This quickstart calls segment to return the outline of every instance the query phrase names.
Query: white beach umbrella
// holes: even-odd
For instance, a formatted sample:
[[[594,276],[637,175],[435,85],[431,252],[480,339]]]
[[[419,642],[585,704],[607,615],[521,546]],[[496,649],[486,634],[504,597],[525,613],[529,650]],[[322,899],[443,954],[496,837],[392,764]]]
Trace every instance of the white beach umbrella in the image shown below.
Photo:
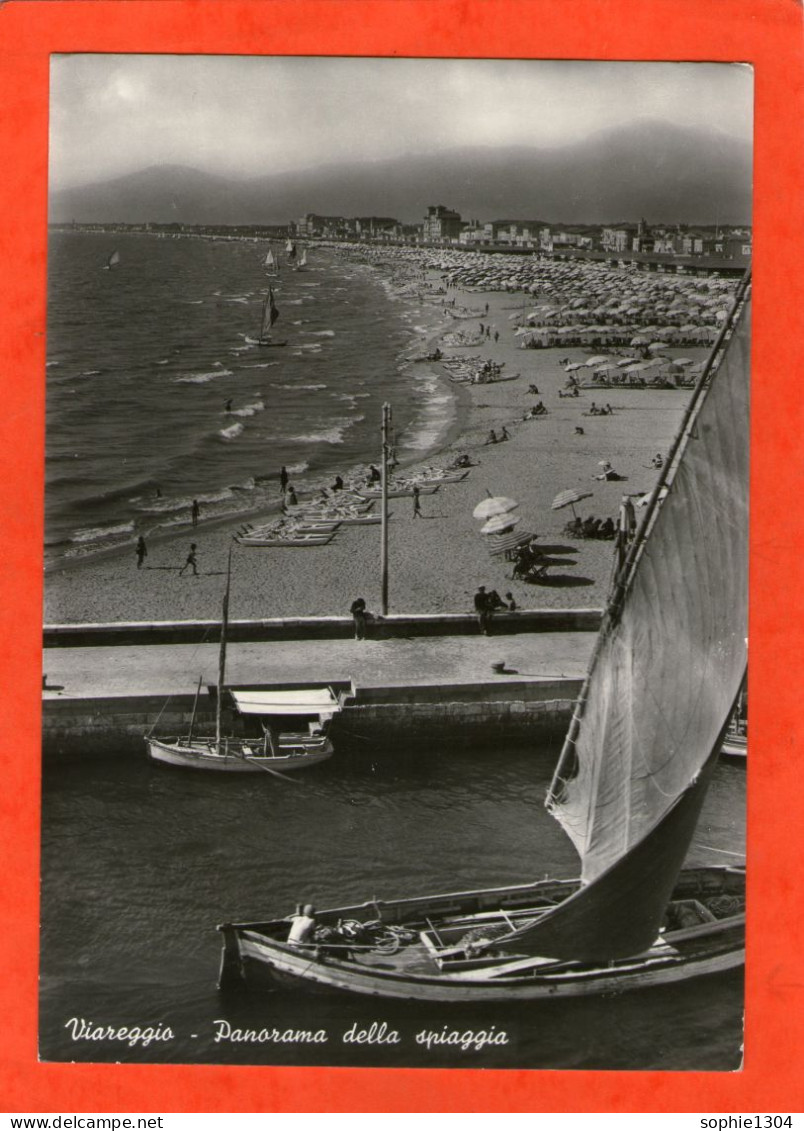
[[[516,509],[519,505],[517,501],[511,498],[502,496],[490,496],[478,503],[473,512],[473,517],[484,520],[505,515]]]
[[[480,533],[484,535],[499,534],[511,530],[521,521],[521,517],[510,514],[498,514],[488,519],[480,529]]]

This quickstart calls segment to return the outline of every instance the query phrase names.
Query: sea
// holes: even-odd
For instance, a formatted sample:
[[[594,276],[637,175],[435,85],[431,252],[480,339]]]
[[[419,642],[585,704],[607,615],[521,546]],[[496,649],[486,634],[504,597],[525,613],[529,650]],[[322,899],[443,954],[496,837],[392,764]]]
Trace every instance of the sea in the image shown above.
[[[216,924],[269,918],[290,913],[300,901],[330,908],[367,900],[477,888],[578,873],[574,848],[542,804],[558,749],[517,740],[486,747],[374,745],[355,737],[340,741],[334,758],[286,782],[258,775],[206,775],[154,765],[143,758],[115,755],[45,765],[42,819],[40,1058],[49,1061],[419,1067],[736,1071],[742,1063],[743,985],[740,971],[669,987],[588,999],[466,1007],[381,1001],[293,992],[220,991],[216,988],[221,942]],[[717,768],[690,855],[690,863],[734,864],[745,850],[745,769],[722,761]],[[109,1029],[136,1035],[108,1037]]]
[[[382,404],[391,403],[395,456],[403,465],[438,449],[456,421],[454,390],[428,364],[411,362],[446,317],[431,297],[385,270],[332,249],[310,248],[305,269],[292,271],[282,244],[273,244],[279,275],[266,273],[266,241],[73,231],[51,233],[48,268],[45,556],[49,565],[132,545],[139,534],[156,539],[188,524],[193,500],[199,503],[202,521],[251,516],[279,506],[279,469],[285,465],[298,494],[316,490],[380,459]],[[272,348],[258,346],[263,304],[270,286],[279,314],[273,337],[288,344]]]

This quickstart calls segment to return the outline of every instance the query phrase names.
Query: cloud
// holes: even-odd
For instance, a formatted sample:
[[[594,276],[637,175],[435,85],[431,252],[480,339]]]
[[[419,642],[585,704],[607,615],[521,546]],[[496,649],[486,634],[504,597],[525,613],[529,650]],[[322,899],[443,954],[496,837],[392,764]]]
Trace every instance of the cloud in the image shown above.
[[[361,59],[205,56],[63,55],[53,58],[51,78],[51,182],[55,185],[90,183],[156,164],[180,163],[227,175],[255,176],[347,160],[364,160],[470,145],[546,147],[574,142],[612,126],[651,117],[746,138],[751,132],[752,74],[748,68],[725,64],[614,63],[574,61]]]

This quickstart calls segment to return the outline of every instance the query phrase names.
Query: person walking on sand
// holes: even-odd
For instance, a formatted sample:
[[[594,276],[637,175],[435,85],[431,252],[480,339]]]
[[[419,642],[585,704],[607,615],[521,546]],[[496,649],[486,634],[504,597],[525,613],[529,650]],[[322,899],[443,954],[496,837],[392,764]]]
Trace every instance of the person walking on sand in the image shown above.
[[[179,576],[182,576],[187,568],[191,567],[193,572],[193,576],[198,576],[196,556],[197,545],[192,543],[185,563],[179,572]]]
[[[195,498],[192,503],[191,514],[192,526],[195,527],[198,525],[198,521],[200,513],[200,507],[198,502]]]
[[[412,493],[413,501],[413,518],[422,518],[420,502],[420,490],[418,485],[414,484]]]
[[[499,332],[495,330],[494,335],[494,340],[495,344],[498,342],[499,338]]]
[[[143,536],[139,536],[136,545],[137,569],[141,569],[143,564],[144,559],[147,555],[147,548]]]
[[[287,488],[289,477],[286,467],[282,465],[279,476],[281,492],[284,494]]]

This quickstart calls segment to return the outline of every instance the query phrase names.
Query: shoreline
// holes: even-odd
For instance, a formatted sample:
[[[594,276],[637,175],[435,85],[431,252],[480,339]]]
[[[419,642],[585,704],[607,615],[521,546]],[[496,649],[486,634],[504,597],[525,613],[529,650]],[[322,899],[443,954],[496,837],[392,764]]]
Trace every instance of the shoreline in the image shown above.
[[[475,317],[490,327],[492,336],[460,347],[441,344],[447,333],[478,328],[474,318],[451,319],[441,296],[425,289],[444,286],[440,269],[429,266],[423,272],[421,301],[445,316],[429,335],[412,339],[410,357],[428,355],[438,345],[446,361],[425,363],[452,400],[454,419],[428,450],[401,458],[398,469],[408,474],[468,453],[473,465],[467,478],[421,498],[421,521],[415,521],[409,497],[389,500],[389,613],[470,611],[476,585],[511,593],[521,609],[599,607],[605,604],[611,570],[612,542],[570,540],[562,532],[572,513],[549,509],[557,492],[574,487],[595,494],[577,508],[580,515],[616,516],[622,493],[650,490],[656,478],[649,457],[670,447],[689,392],[656,389],[600,390],[615,410],[611,417],[586,416],[595,392],[589,389],[576,398],[558,398],[567,377],[557,357],[584,353],[577,347],[521,350],[514,332],[517,312],[527,306],[506,291],[450,290],[458,308],[486,307]],[[276,507],[186,525],[152,540],[143,570],[137,570],[133,544],[74,559],[45,572],[45,623],[75,623],[150,620],[214,619],[219,616],[226,559],[233,534],[243,523],[279,513],[278,482]],[[235,549],[231,610],[233,618],[343,614],[360,594],[375,611],[379,603],[379,526],[342,527],[327,547]],[[492,556],[471,510],[487,493],[508,495],[519,501],[520,530],[534,532],[557,564],[543,585],[511,580],[511,564]],[[501,365],[507,379],[479,385],[455,380],[449,361],[465,356]],[[178,577],[190,541],[197,542],[200,577]],[[534,382],[549,414],[529,421],[521,418],[535,399],[526,391]],[[593,481],[605,457],[625,476],[623,484]],[[486,436],[504,425],[511,431],[510,441],[486,446]],[[404,284],[404,271],[385,266],[391,286]]]

